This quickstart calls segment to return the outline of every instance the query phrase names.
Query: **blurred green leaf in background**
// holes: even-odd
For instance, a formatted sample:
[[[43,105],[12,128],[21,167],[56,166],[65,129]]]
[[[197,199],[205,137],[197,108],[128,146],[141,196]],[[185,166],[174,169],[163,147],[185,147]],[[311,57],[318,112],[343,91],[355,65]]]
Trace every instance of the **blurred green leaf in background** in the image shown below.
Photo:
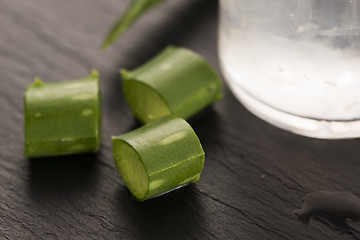
[[[125,12],[114,24],[110,30],[105,38],[104,42],[102,44],[101,48],[104,49],[108,48],[110,45],[116,41],[118,37],[122,35],[136,20],[138,18],[145,12],[151,8],[159,3],[165,1],[163,0],[133,0],[132,4],[129,7]]]

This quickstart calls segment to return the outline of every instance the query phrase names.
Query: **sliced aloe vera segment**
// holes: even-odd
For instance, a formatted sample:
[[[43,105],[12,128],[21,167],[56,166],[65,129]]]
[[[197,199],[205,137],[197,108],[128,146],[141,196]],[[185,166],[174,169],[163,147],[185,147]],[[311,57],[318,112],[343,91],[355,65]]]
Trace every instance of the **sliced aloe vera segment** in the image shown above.
[[[99,148],[101,135],[101,102],[99,86],[99,76],[98,72],[94,70],[91,75],[85,78],[70,81],[55,83],[45,83],[37,78],[34,83],[28,86],[24,95],[25,141],[24,155],[28,157],[39,157],[65,155],[72,154],[90,152],[97,152]]]
[[[108,47],[132,25],[142,14],[155,5],[165,0],[133,0],[132,4],[130,6],[126,11],[114,24],[108,33],[102,45],[102,49],[106,49]]]
[[[141,122],[146,123],[164,116],[172,115],[186,119],[190,117],[199,111],[222,97],[222,82],[215,70],[198,54],[186,48],[172,47],[168,47],[145,64],[132,71],[122,70],[123,86],[124,95],[136,116]]]
[[[150,123],[133,131],[113,138],[113,152],[115,163],[119,172],[127,187],[137,201],[143,201],[157,196],[167,192],[185,184],[199,180],[204,164],[205,154],[197,136],[191,127],[185,120],[171,117],[166,117]]]

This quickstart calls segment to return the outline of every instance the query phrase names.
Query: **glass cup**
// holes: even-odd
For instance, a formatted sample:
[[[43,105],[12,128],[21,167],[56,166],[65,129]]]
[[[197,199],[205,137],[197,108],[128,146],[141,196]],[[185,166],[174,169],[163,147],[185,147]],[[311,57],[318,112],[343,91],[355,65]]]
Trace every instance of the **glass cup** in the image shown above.
[[[223,73],[230,88],[236,97],[252,112],[259,117],[279,127],[301,135],[318,138],[334,139],[339,138],[351,138],[360,136],[360,0],[221,0],[219,35],[219,54]]]

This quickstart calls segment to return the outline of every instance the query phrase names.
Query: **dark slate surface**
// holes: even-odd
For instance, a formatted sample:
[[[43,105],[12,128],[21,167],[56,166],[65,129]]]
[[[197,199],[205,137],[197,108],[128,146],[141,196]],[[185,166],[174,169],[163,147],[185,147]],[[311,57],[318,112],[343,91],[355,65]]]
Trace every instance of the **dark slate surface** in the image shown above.
[[[142,18],[111,48],[105,52],[99,50],[102,39],[110,25],[126,7],[130,1],[106,0],[49,1],[45,0],[0,0],[0,219],[0,239],[210,239],[360,239],[359,223],[349,223],[359,231],[352,234],[340,234],[322,223],[313,219],[308,225],[298,221],[291,211],[302,206],[302,198],[308,193],[320,190],[345,191],[360,195],[360,143],[359,139],[336,141],[316,140],[294,135],[272,126],[249,113],[226,88],[224,99],[190,121],[200,139],[206,153],[206,161],[201,181],[156,199],[141,203],[132,200],[114,166],[110,136],[127,132],[137,127],[138,123],[133,118],[121,92],[121,79],[118,73],[119,68],[134,68],[148,59],[169,44],[179,45],[191,48],[204,55],[219,72],[217,53],[217,2],[212,0],[169,1]],[[59,81],[83,77],[89,74],[91,68],[97,68],[101,73],[101,83],[103,99],[103,141],[98,155],[87,155],[29,160],[23,157],[23,92],[36,75],[47,81]]]

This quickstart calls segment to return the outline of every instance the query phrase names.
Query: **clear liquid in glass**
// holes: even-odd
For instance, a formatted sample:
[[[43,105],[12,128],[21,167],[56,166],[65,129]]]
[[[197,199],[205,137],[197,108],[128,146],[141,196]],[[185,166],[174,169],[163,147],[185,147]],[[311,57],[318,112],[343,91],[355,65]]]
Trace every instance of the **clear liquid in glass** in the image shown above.
[[[275,125],[301,135],[319,138],[348,138],[360,136],[360,0],[345,1],[341,0],[259,0],[251,1],[243,0],[221,0],[221,17],[219,29],[219,54],[224,75],[231,90],[248,109],[261,118]]]

